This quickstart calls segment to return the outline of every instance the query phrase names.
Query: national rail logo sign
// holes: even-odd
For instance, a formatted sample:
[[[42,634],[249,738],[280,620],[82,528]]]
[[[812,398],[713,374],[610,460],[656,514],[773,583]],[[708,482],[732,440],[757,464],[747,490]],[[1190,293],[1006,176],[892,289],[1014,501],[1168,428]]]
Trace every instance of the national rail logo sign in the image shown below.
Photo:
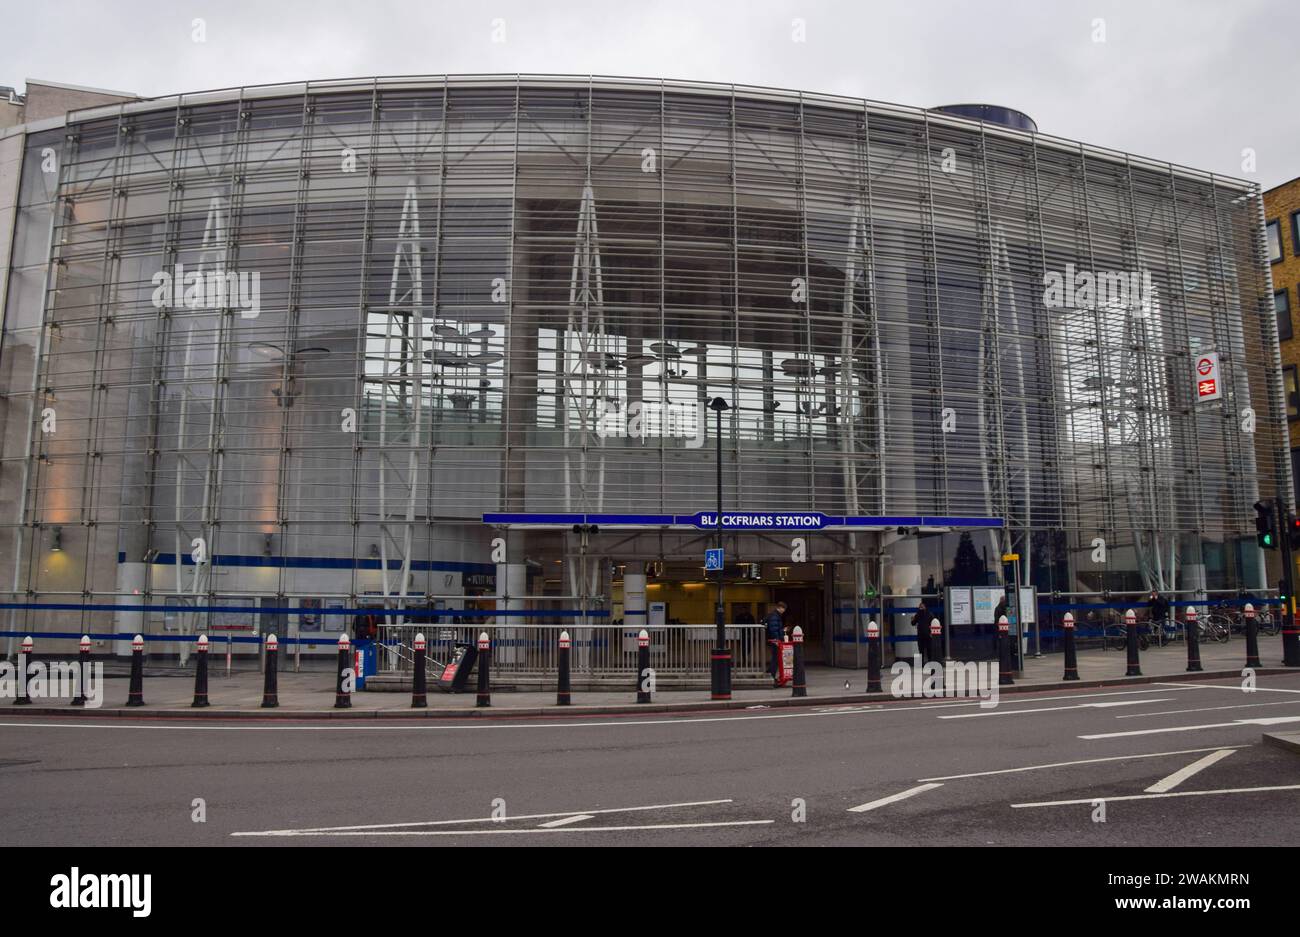
[[[1210,401],[1222,399],[1222,386],[1218,352],[1207,352],[1195,356],[1195,372],[1196,400],[1201,401]]]

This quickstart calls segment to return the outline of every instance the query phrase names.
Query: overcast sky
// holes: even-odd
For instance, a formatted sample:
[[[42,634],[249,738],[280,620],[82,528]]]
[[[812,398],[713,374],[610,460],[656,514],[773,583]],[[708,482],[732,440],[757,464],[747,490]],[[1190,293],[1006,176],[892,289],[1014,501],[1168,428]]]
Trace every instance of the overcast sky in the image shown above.
[[[744,83],[842,94],[917,106],[972,102],[1005,104],[1028,112],[1044,132],[1273,185],[1300,176],[1300,2],[1296,0],[1051,0],[979,3],[959,0],[751,0],[747,2],[627,0],[474,0],[406,2],[399,0],[106,0],[0,1],[0,83],[21,88],[29,77],[149,95],[260,83],[378,75],[464,73],[588,73]],[[195,18],[204,20],[205,42],[193,41]],[[1243,150],[1254,150],[1256,167],[1243,166]]]

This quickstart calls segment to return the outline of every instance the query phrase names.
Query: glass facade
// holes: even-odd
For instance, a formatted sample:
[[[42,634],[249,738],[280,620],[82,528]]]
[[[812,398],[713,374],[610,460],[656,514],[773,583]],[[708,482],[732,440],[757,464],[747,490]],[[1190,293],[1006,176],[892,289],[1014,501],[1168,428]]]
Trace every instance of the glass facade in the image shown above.
[[[1253,538],[1251,503],[1293,490],[1269,266],[1258,191],[1244,183],[947,115],[834,97],[706,85],[585,79],[429,78],[293,86],[188,96],[71,114],[66,126],[27,135],[1,350],[0,540],[13,629],[186,631],[220,621],[222,608],[414,603],[503,590],[500,564],[560,564],[567,581],[528,576],[526,589],[608,604],[617,564],[698,554],[698,533],[625,530],[582,541],[566,530],[498,531],[481,523],[485,512],[690,513],[714,507],[714,396],[731,403],[722,423],[724,503],[746,511],[803,510],[839,516],[1001,517],[1005,535],[973,534],[977,552],[1016,550],[1039,592],[1261,588],[1265,571]],[[869,584],[900,595],[960,568],[973,535],[882,530],[812,536],[809,560],[824,560],[837,613]],[[733,537],[728,557],[789,561],[788,537]],[[1208,350],[1219,353],[1221,396],[1198,403],[1194,364]],[[206,609],[194,616],[107,608],[132,596]]]

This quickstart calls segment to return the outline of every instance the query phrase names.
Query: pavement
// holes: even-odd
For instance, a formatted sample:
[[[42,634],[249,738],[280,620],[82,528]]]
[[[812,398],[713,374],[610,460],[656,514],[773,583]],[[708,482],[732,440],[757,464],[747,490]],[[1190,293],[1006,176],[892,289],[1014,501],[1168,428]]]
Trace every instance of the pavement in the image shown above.
[[[732,701],[711,701],[707,689],[666,690],[657,692],[650,704],[636,704],[634,686],[624,690],[574,691],[570,707],[557,706],[554,692],[493,691],[490,708],[477,708],[472,676],[468,693],[448,694],[429,687],[427,709],[412,709],[408,693],[359,691],[351,695],[351,708],[336,710],[334,677],[331,671],[278,672],[278,708],[263,708],[263,675],[254,671],[226,673],[213,665],[209,680],[210,708],[193,709],[193,673],[181,670],[165,670],[154,666],[145,672],[144,707],[126,707],[127,683],[122,679],[106,679],[102,706],[80,710],[86,716],[156,716],[220,718],[383,718],[494,717],[501,714],[538,716],[562,714],[593,715],[616,713],[686,712],[892,700],[891,693],[865,694],[867,672],[812,665],[807,668],[807,698],[793,698],[791,688],[736,689]],[[1002,695],[1041,690],[1140,684],[1171,677],[1187,678],[1185,649],[1180,643],[1141,652],[1142,677],[1126,677],[1125,651],[1089,649],[1078,652],[1079,682],[1062,681],[1063,657],[1059,654],[1027,659],[1014,687],[999,688]],[[1241,680],[1245,659],[1244,640],[1237,637],[1227,643],[1201,645],[1202,673],[1196,677]],[[19,707],[5,701],[0,706],[7,714],[30,716],[67,715],[70,710],[66,697]],[[1283,673],[1281,636],[1259,637],[1262,668],[1257,674]],[[882,687],[888,692],[891,678],[887,666],[882,673]]]

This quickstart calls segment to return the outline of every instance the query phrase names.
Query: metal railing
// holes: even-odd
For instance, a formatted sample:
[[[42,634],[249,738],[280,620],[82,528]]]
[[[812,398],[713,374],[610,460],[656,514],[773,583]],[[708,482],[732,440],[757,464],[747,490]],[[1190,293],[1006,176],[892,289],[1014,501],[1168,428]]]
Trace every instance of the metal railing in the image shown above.
[[[558,673],[558,639],[561,631],[568,631],[571,639],[570,668],[573,677],[630,677],[636,673],[638,627],[634,625],[603,624],[597,625],[383,625],[379,630],[378,668],[380,673],[409,673],[413,668],[413,637],[420,632],[426,636],[430,674],[436,674],[451,656],[457,643],[474,644],[480,631],[487,631],[492,641],[492,671],[495,677],[549,677]],[[651,666],[661,677],[709,679],[710,652],[715,643],[716,626],[688,624],[649,627]],[[733,654],[733,676],[760,677],[766,673],[769,651],[763,625],[727,625],[727,644]]]

